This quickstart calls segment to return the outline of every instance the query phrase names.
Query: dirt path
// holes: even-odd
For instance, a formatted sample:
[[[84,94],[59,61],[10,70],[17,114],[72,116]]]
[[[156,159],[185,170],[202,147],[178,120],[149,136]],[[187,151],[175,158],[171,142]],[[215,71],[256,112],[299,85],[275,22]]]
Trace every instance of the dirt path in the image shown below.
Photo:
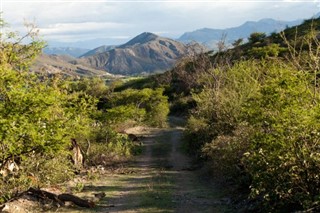
[[[58,212],[121,212],[125,213],[138,212],[179,212],[184,213],[193,212],[211,212],[215,213],[224,212],[233,212],[229,205],[229,199],[224,197],[223,190],[219,189],[212,184],[201,179],[197,170],[192,169],[192,165],[189,158],[181,152],[182,138],[183,131],[181,127],[174,125],[172,127],[164,129],[158,129],[136,128],[129,130],[129,132],[146,136],[143,142],[144,151],[142,155],[137,156],[136,160],[115,174],[108,173],[92,181],[83,183],[86,184],[81,193],[76,194],[93,200],[93,194],[102,192],[106,193],[106,197],[99,201],[95,210],[86,210],[79,208],[70,208],[59,209]],[[171,123],[179,123],[172,120]]]

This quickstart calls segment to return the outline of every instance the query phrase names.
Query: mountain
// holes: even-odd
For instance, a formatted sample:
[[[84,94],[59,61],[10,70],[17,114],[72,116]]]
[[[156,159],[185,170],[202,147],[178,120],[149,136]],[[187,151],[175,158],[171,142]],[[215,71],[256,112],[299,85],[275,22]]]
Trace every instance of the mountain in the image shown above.
[[[226,42],[230,44],[234,41],[240,38],[244,38],[245,39],[249,37],[251,33],[256,32],[263,32],[267,34],[274,32],[278,32],[288,27],[294,26],[302,23],[302,20],[290,21],[280,21],[272,19],[262,19],[256,22],[251,21],[246,22],[238,27],[234,27],[225,29],[215,29],[205,28],[201,29],[191,32],[184,33],[178,40],[183,42],[187,42],[194,41],[201,43],[211,48],[216,49],[217,42],[221,40],[224,34],[226,36]]]
[[[79,63],[76,58],[66,55],[49,55],[42,53],[44,54],[42,54],[36,58],[35,63],[31,66],[31,71],[36,72],[45,72],[48,74],[60,73],[64,75],[71,76],[106,76],[110,77],[114,76],[108,73],[103,70],[98,70],[88,66],[84,64]]]
[[[176,61],[180,58],[188,54],[204,51],[204,47],[198,44],[188,45],[168,38],[164,38],[149,32],[145,32],[135,37],[126,43],[108,51],[87,57],[81,58],[81,63],[87,64],[97,69],[103,69],[113,74],[122,74],[126,75],[141,74],[146,74],[165,71],[173,67]]]
[[[114,45],[117,44],[122,44],[128,40],[129,39],[125,37],[122,37],[118,38],[95,38],[83,40],[68,42],[61,42],[53,40],[48,40],[48,45],[51,47],[71,47],[82,48],[86,49],[91,50],[98,47],[102,46],[106,44]]]
[[[312,17],[313,18],[320,18],[320,12],[319,12]]]
[[[79,56],[80,58],[82,57],[86,57],[94,55],[108,51],[113,49],[117,47],[116,45],[104,45],[99,47],[98,47],[83,54],[84,55]]]
[[[72,47],[47,47],[43,49],[43,52],[48,55],[67,55],[75,57],[78,57],[89,51],[89,49],[80,48]]]

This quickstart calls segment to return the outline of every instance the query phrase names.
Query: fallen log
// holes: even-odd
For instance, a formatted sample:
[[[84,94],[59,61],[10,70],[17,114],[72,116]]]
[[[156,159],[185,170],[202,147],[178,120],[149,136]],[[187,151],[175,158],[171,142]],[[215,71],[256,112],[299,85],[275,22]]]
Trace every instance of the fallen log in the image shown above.
[[[132,133],[128,134],[127,133],[128,138],[132,141],[135,142],[139,141],[139,138],[134,134],[130,134]]]
[[[42,190],[31,187],[25,192],[29,195],[32,196],[33,196],[39,199],[46,200],[51,200],[57,203],[61,206],[64,206],[64,202],[60,200],[56,194]]]
[[[33,196],[38,198],[39,199],[47,200],[49,199],[57,203],[61,206],[64,206],[65,202],[71,202],[76,205],[80,207],[91,208],[95,207],[95,203],[92,201],[86,200],[71,194],[66,194],[66,193],[58,195],[55,194],[50,192],[39,189],[36,189],[31,187],[27,191],[27,193],[29,196]]]
[[[85,200],[76,196],[75,196],[71,194],[61,194],[59,195],[58,196],[59,200],[64,201],[62,202],[67,202],[67,201],[71,202],[80,207],[91,208],[95,207],[95,203],[92,201]]]

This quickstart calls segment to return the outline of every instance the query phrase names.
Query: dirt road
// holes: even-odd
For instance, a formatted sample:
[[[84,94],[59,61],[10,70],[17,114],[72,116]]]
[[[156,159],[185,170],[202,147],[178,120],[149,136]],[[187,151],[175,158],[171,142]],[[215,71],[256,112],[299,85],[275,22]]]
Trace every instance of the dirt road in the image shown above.
[[[208,182],[202,179],[199,171],[194,169],[188,157],[181,151],[183,130],[175,119],[171,119],[172,127],[163,129],[136,128],[129,130],[134,133],[144,135],[142,155],[137,156],[134,161],[114,174],[110,173],[102,176],[93,181],[84,183],[84,187],[79,196],[91,198],[94,193],[106,192],[106,197],[99,201],[95,209],[91,210],[86,210],[79,208],[71,208],[59,209],[59,212],[121,212],[125,213],[144,212],[179,212],[184,213],[193,212],[208,212],[212,213],[227,212],[232,212],[229,199],[224,196],[223,190]]]

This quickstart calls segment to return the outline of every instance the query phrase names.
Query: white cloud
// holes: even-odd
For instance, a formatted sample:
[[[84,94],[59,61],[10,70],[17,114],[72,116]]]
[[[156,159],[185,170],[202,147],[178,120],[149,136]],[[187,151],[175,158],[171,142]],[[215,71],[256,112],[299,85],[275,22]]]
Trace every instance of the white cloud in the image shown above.
[[[40,26],[40,31],[44,36],[49,35],[71,34],[82,33],[86,33],[98,31],[112,30],[126,27],[126,24],[107,22],[100,22],[102,23],[96,22],[84,22],[80,23],[61,23],[51,24],[47,27],[41,28]]]
[[[183,1],[177,0],[173,1],[137,2],[92,0],[94,1],[82,0],[70,0],[66,1],[62,0],[44,0],[40,1],[28,0],[20,1],[19,3],[15,0],[1,0],[3,7],[3,18],[14,28],[20,30],[24,19],[31,21],[34,19],[45,39],[61,41],[68,40],[86,40],[96,38],[114,38],[118,37],[127,38],[131,38],[140,33],[145,31],[154,32],[169,37],[178,37],[185,32],[194,30],[205,27],[212,28],[224,28],[236,26],[250,20],[252,21],[264,18],[272,18],[284,20],[293,20],[303,18],[308,18],[319,12],[319,1],[310,2],[296,1],[284,2],[286,1],[257,1],[229,0],[225,1],[221,0],[211,1]]]

